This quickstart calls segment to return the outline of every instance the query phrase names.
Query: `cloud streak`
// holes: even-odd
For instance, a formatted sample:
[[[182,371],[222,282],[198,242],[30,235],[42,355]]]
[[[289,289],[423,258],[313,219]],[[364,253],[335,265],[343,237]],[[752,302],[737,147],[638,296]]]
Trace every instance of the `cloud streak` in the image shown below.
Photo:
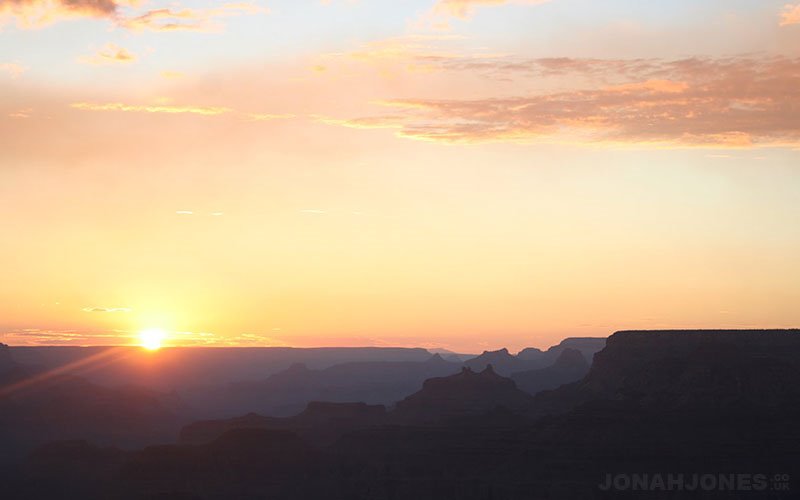
[[[775,57],[759,59],[741,57],[721,59],[692,58],[680,60],[616,61],[565,59],[535,61],[529,66],[541,72],[553,74],[591,73],[599,83],[594,87],[517,97],[471,99],[406,99],[392,100],[385,103],[405,112],[392,122],[383,117],[372,117],[384,127],[397,126],[400,136],[414,139],[454,143],[509,142],[569,142],[645,144],[716,147],[747,147],[763,145],[800,146],[800,58]],[[364,117],[340,122],[350,127],[352,123],[370,123]],[[626,75],[628,82],[609,84],[620,75]]]
[[[98,103],[88,102],[76,102],[69,105],[73,108],[84,111],[101,112],[143,113],[154,114],[180,115],[184,114],[211,117],[225,115],[230,115],[249,122],[266,122],[296,118],[295,114],[281,113],[257,113],[241,111],[226,106],[178,105],[165,103],[145,104],[134,104],[119,102]]]
[[[109,43],[93,55],[80,57],[79,62],[92,65],[105,65],[128,64],[133,62],[136,60],[136,56],[124,48],[112,43]]]
[[[119,102],[105,103],[100,103],[78,102],[71,105],[72,108],[89,111],[111,111],[124,112],[147,113],[186,114],[194,114],[206,116],[215,116],[224,114],[234,111],[226,107],[179,105],[139,105],[127,104]]]
[[[228,3],[215,8],[201,9],[192,9],[188,8],[176,10],[172,9],[160,9],[152,10],[138,16],[127,19],[120,22],[121,26],[134,31],[201,31],[205,32],[218,31],[222,29],[222,25],[217,21],[219,18],[237,16],[249,14],[265,14],[269,12],[267,8],[248,3]]]
[[[130,312],[132,308],[120,307],[113,308],[99,307],[88,307],[81,309],[85,312],[96,313],[105,313],[126,312]]]

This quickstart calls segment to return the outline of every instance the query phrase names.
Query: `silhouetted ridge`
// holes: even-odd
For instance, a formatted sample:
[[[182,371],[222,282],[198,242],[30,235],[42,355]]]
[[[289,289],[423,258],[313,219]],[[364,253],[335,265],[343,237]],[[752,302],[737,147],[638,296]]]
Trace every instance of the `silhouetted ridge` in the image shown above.
[[[249,428],[239,428],[230,430],[225,432],[211,443],[212,448],[218,450],[227,448],[236,451],[246,450],[248,449],[260,452],[265,451],[273,451],[284,452],[288,450],[305,450],[309,449],[308,445],[304,442],[293,432],[286,430],[258,429]]]
[[[8,345],[0,343],[0,375],[10,372],[16,369],[17,367],[16,363],[15,363],[11,354],[11,351]],[[0,379],[0,384],[2,384],[4,380]]]
[[[479,356],[464,362],[464,365],[475,371],[483,370],[488,365],[492,365],[494,370],[498,373],[504,375],[508,375],[515,371],[519,371],[533,367],[530,362],[511,355],[506,347],[495,351],[485,351]]]
[[[29,385],[19,385],[0,398],[0,460],[22,455],[47,442],[62,440],[88,440],[100,444],[133,447],[155,442],[170,442],[179,427],[178,416],[182,406],[176,395],[162,394],[141,387],[126,387],[110,388],[91,383],[79,377],[59,375],[45,378]]]
[[[295,417],[278,418],[249,414],[234,420],[195,423],[186,428],[210,433],[191,444],[150,447],[140,451],[115,452],[90,446],[56,446],[19,469],[0,469],[4,495],[10,498],[138,499],[143,498],[278,498],[284,500],[489,500],[653,498],[741,498],[766,499],[792,498],[799,487],[800,411],[800,335],[795,332],[621,332],[611,337],[605,349],[596,355],[590,372],[581,380],[530,397],[489,363],[479,371],[464,367],[460,372],[420,382],[421,389],[397,404],[393,412],[357,404],[313,403]],[[624,491],[604,492],[597,488],[607,475],[643,472],[706,474],[784,474],[791,479],[790,494],[768,490]],[[544,374],[585,366],[584,354],[565,347]]]
[[[534,360],[539,361],[544,355],[544,351],[537,348],[530,347],[522,350],[517,354],[518,358],[526,360]]]
[[[502,407],[514,411],[525,411],[531,403],[530,396],[516,388],[514,381],[496,373],[492,365],[488,364],[481,372],[475,372],[468,366],[464,367],[460,373],[446,377],[433,378],[425,381],[422,390],[398,402],[392,416],[400,420],[429,422],[455,417],[484,414],[498,407]]]
[[[560,368],[577,366],[584,367],[588,370],[589,364],[583,355],[579,350],[566,347],[556,359],[552,366]]]
[[[606,348],[595,355],[591,369],[583,380],[550,393],[542,393],[537,399],[542,407],[567,409],[581,403],[596,400],[627,401],[654,411],[701,411],[762,412],[800,408],[800,385],[786,382],[800,380],[800,330],[703,330],[697,331],[621,331],[609,337]]]
[[[553,365],[562,353],[568,349],[580,352],[586,361],[590,363],[595,353],[604,348],[606,342],[605,338],[584,337],[586,338],[568,338],[544,351],[537,348],[526,348],[522,350],[515,356],[510,354],[507,348],[491,351],[485,351],[479,356],[465,361],[464,365],[468,366],[474,370],[481,370],[488,364],[492,364],[496,372],[504,376],[509,376],[514,373],[543,368]]]
[[[307,408],[295,418],[301,419],[316,420],[375,418],[383,416],[386,412],[385,406],[381,405],[368,405],[362,402],[348,403],[314,402],[309,402]]]
[[[296,414],[303,410],[309,401],[349,402],[360,401],[370,404],[391,404],[417,390],[427,378],[455,374],[462,365],[446,361],[439,354],[430,356],[423,361],[383,362],[356,362],[339,364],[320,370],[295,365],[262,381],[232,384],[222,396],[228,414],[255,410],[261,413],[285,416]]]
[[[138,482],[149,495],[137,496],[133,498],[154,498],[160,493],[159,498],[175,498],[165,494],[164,485],[171,484],[187,498],[264,498],[263,494],[246,485],[253,484],[269,485],[270,498],[291,498],[297,480],[306,475],[305,468],[312,468],[319,454],[292,431],[260,429],[232,429],[210,443],[196,446],[172,445],[149,447],[131,454],[119,472],[120,478],[127,482]],[[209,496],[209,492],[221,488],[224,492]]]
[[[297,362],[299,363],[293,363],[290,367],[286,369],[283,373],[290,374],[305,373],[310,371],[306,364]]]
[[[239,417],[227,419],[200,421],[184,426],[181,430],[179,439],[180,443],[205,443],[210,442],[227,432],[236,429],[252,429],[291,430],[311,442],[319,444],[328,444],[345,432],[357,428],[365,427],[382,423],[386,415],[386,408],[382,405],[368,405],[364,403],[348,403],[310,402],[304,411],[292,417],[276,417],[264,416],[252,413]]]
[[[352,348],[340,347],[318,348],[262,347],[216,348],[173,347],[162,350],[154,357],[134,346],[126,347],[10,346],[15,361],[21,365],[46,370],[72,366],[64,373],[81,376],[94,383],[110,386],[128,384],[132,380],[157,390],[167,391],[176,390],[183,394],[186,390],[217,385],[221,386],[240,381],[262,380],[297,363],[305,364],[310,370],[320,370],[339,364],[353,362],[423,362],[431,356],[430,352],[421,348]],[[107,361],[114,361],[102,365],[81,363],[81,361],[102,354]],[[146,371],[141,370],[143,357],[151,368]]]
[[[439,353],[435,353],[425,362],[431,364],[435,364],[448,363]]]
[[[560,351],[559,356],[551,366],[543,368],[514,373],[511,377],[520,389],[530,394],[535,394],[541,391],[556,388],[564,384],[577,381],[586,375],[589,369],[589,365],[581,352],[575,349],[567,348]]]

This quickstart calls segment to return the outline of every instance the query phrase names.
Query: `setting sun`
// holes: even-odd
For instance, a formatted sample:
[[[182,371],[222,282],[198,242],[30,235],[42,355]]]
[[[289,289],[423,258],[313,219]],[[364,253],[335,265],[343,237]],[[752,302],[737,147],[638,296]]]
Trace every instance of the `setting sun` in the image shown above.
[[[153,351],[160,349],[162,345],[162,342],[166,336],[163,330],[157,328],[145,329],[139,334],[140,340],[140,345],[145,349]]]

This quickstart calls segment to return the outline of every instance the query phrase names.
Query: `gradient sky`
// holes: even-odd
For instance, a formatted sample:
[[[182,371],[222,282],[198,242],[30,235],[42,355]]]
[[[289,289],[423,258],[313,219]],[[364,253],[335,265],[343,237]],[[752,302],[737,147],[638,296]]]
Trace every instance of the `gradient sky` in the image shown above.
[[[0,341],[12,344],[130,344],[143,328],[164,328],[172,345],[416,345],[472,352],[503,347],[547,346],[565,336],[599,336],[630,328],[791,327],[800,325],[800,5],[770,0],[549,0],[280,0],[236,3],[142,0],[0,0]]]

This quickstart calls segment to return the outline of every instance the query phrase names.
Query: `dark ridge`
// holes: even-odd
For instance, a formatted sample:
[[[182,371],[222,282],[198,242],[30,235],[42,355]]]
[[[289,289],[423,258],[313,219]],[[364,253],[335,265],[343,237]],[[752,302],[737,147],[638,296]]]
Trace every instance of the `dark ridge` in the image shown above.
[[[570,347],[562,350],[555,362],[549,367],[513,373],[511,377],[520,389],[532,395],[545,390],[554,389],[562,385],[580,380],[587,374],[590,366],[581,352]]]

